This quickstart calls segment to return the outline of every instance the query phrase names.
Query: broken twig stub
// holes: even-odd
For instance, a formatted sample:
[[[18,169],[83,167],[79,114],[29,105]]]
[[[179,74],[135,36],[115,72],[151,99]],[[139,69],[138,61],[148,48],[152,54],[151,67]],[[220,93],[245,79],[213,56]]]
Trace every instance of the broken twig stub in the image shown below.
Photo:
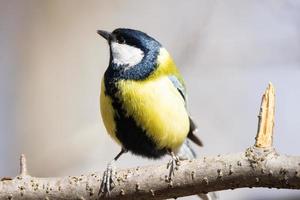
[[[267,148],[272,146],[273,140],[274,117],[275,111],[275,91],[273,86],[270,82],[265,92],[262,97],[262,100],[260,109],[258,117],[259,118],[258,125],[258,129],[256,138],[255,146],[261,148]]]

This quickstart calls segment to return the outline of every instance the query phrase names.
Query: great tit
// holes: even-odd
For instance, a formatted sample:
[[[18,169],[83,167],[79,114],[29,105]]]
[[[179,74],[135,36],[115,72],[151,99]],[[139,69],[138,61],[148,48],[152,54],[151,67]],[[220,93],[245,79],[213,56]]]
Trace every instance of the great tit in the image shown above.
[[[101,113],[104,124],[108,133],[121,147],[121,151],[109,164],[103,176],[102,183],[99,191],[100,195],[110,192],[113,179],[114,162],[124,153],[128,151],[134,154],[153,159],[157,159],[167,154],[171,155],[171,159],[167,166],[169,169],[168,180],[171,180],[174,173],[174,168],[178,165],[179,159],[189,159],[195,157],[195,153],[190,146],[187,139],[189,139],[198,145],[202,146],[201,140],[195,135],[196,127],[187,110],[186,100],[187,96],[184,81],[168,51],[156,40],[145,33],[138,30],[119,28],[111,32],[100,30],[97,31],[99,35],[106,39],[109,45],[110,53],[109,65],[102,80],[101,87],[100,101]]]

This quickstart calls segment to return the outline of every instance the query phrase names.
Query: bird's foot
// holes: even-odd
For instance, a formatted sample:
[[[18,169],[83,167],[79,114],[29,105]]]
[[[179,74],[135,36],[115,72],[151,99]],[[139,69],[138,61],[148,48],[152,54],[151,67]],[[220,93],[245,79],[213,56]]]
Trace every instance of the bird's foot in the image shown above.
[[[180,165],[180,160],[178,156],[177,156],[172,152],[170,153],[172,157],[168,163],[167,165],[167,169],[169,169],[169,173],[167,179],[168,182],[171,182],[173,177],[174,177],[175,173],[175,170],[177,170],[179,165]]]
[[[104,173],[103,174],[102,180],[98,194],[99,197],[101,197],[105,195],[108,196],[110,196],[110,193],[114,186],[113,176],[115,173],[115,168],[114,161],[110,163],[109,163]]]

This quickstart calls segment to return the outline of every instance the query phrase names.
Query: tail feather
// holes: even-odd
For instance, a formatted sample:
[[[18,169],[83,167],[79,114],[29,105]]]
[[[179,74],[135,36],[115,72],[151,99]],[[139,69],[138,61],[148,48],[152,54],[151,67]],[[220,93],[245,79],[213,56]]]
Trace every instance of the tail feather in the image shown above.
[[[190,129],[187,137],[196,144],[200,146],[203,146],[203,144],[201,140],[197,137],[195,133],[198,131],[197,127],[191,118],[192,117],[189,117],[190,127]]]
[[[179,158],[180,160],[184,160],[193,159],[197,157],[196,153],[195,152],[190,145],[190,144],[189,140],[185,140],[185,141],[181,147],[180,148],[178,152],[176,152],[176,154]]]

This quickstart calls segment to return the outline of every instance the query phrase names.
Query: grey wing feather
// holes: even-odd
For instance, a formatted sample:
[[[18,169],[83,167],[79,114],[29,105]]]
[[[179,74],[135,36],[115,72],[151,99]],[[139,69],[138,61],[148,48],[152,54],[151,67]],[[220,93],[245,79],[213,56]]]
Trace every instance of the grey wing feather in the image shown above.
[[[185,103],[187,99],[186,96],[186,90],[184,86],[184,85],[181,84],[181,83],[176,76],[168,76],[169,80],[171,80],[171,82],[172,82],[174,86],[178,91],[181,95],[185,101]]]
[[[190,129],[188,134],[188,138],[198,145],[200,146],[204,146],[203,145],[202,141],[194,134],[197,132],[197,128],[195,124],[189,115],[190,127]],[[169,76],[168,78],[170,79],[174,86],[178,91],[181,95],[185,101],[185,102],[187,101],[187,97],[186,90],[184,86],[178,79],[176,76]],[[187,103],[186,106],[187,108]]]

